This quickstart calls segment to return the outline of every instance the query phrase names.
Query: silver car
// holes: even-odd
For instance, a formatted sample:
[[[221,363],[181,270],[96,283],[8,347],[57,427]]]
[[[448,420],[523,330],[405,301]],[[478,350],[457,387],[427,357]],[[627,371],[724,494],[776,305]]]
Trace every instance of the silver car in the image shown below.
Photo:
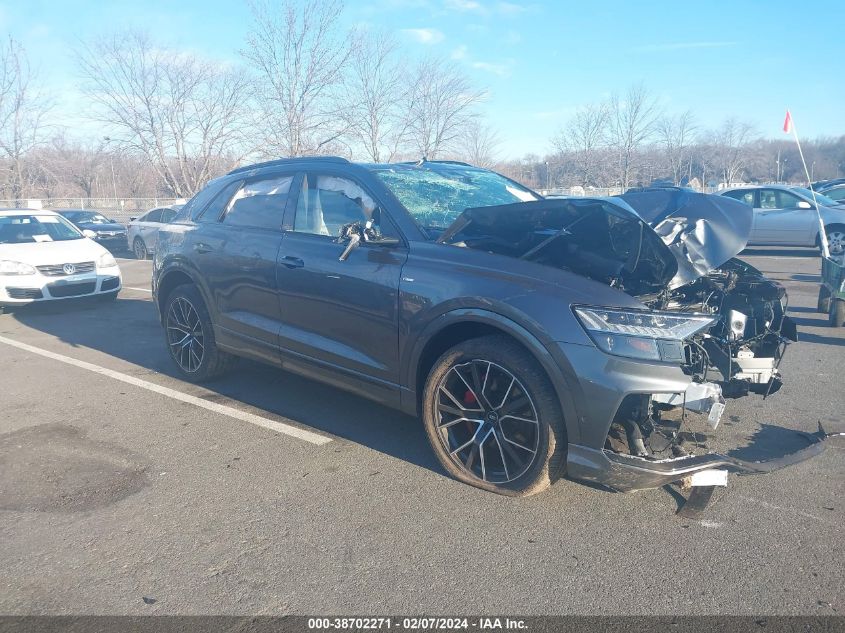
[[[171,207],[155,208],[136,218],[131,219],[127,227],[127,241],[128,247],[135,255],[137,259],[146,259],[150,254],[154,253],[159,229],[173,220],[177,213],[184,205],[175,205]]]
[[[752,206],[754,210],[752,230],[748,242],[748,246],[765,245],[796,246],[815,247],[819,245],[819,226],[811,190],[802,187],[782,185],[764,185],[734,188],[724,191],[721,195],[733,198]],[[815,196],[825,226],[831,255],[845,254],[845,205],[817,192]]]

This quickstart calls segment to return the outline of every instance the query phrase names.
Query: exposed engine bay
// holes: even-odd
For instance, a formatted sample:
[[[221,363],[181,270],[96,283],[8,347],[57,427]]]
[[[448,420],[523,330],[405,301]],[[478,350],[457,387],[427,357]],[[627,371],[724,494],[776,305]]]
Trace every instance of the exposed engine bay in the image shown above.
[[[661,313],[687,313],[712,317],[713,324],[685,339],[678,360],[691,382],[685,393],[639,394],[625,398],[611,427],[604,449],[647,459],[671,459],[707,451],[706,434],[718,426],[727,399],[756,394],[766,397],[776,392],[782,384],[779,368],[787,343],[798,340],[795,323],[785,315],[788,300],[783,286],[734,256],[744,249],[752,222],[751,208],[731,199],[676,189],[642,191],[608,199],[551,199],[467,210],[438,238],[439,242],[510,256],[566,270],[606,284],[639,299],[648,309]]]

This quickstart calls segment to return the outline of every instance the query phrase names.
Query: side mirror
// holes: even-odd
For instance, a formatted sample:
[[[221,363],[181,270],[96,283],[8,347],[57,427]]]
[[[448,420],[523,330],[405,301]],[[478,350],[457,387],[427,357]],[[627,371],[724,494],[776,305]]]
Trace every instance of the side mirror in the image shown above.
[[[134,221],[138,219],[138,216],[130,216],[129,220],[132,221]]]
[[[396,246],[400,244],[400,240],[398,238],[381,235],[377,237],[372,239],[367,240],[367,244],[385,247],[391,247]]]
[[[98,236],[97,235],[95,231],[88,229],[86,229],[82,231],[83,236],[90,239],[94,239]]]
[[[814,208],[813,205],[806,201],[798,201],[797,208],[801,209],[805,209],[805,210]]]

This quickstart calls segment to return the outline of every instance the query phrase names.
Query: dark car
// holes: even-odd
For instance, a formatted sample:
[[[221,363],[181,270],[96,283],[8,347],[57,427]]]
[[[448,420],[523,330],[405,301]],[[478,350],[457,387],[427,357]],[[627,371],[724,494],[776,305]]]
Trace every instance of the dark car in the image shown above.
[[[153,290],[170,354],[186,380],[203,381],[222,375],[239,355],[318,379],[422,418],[432,448],[445,469],[459,480],[501,494],[520,495],[541,491],[562,474],[624,490],[658,487],[684,478],[700,492],[725,483],[728,470],[755,472],[788,464],[820,451],[822,435],[808,437],[808,448],[763,465],[700,450],[701,440],[718,425],[727,395],[771,394],[780,386],[779,361],[788,340],[796,338],[795,326],[784,314],[784,288],[733,256],[743,249],[751,221],[751,208],[732,200],[680,190],[645,191],[618,199],[545,199],[499,174],[460,163],[354,164],[338,157],[279,160],[243,168],[209,183],[160,231],[154,261]],[[693,435],[686,424],[702,424]]]
[[[818,192],[840,204],[845,204],[845,184],[834,184],[817,189]]]
[[[93,239],[113,252],[125,251],[127,247],[127,230],[125,226],[95,211],[78,209],[62,209],[56,211],[80,229],[93,231],[96,235]]]

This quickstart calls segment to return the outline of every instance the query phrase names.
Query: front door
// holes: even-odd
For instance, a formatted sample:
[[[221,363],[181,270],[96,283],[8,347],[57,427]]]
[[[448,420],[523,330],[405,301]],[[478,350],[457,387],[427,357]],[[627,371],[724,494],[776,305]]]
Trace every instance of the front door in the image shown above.
[[[347,387],[363,386],[371,397],[398,404],[398,292],[401,269],[407,257],[407,247],[403,244],[388,247],[363,243],[343,261],[338,261],[347,244],[336,242],[340,229],[347,223],[373,221],[375,226],[384,236],[399,237],[398,232],[371,195],[361,184],[348,178],[326,173],[309,173],[304,176],[298,196],[292,230],[286,232],[279,253],[277,275],[282,317],[280,336],[282,362],[301,372],[319,372],[323,380],[333,380]]]
[[[799,204],[803,200],[791,192],[778,189],[763,188],[758,190],[759,199],[758,204],[754,211],[754,241],[769,244],[773,244],[797,246],[813,246],[817,224],[815,209],[800,208]]]

